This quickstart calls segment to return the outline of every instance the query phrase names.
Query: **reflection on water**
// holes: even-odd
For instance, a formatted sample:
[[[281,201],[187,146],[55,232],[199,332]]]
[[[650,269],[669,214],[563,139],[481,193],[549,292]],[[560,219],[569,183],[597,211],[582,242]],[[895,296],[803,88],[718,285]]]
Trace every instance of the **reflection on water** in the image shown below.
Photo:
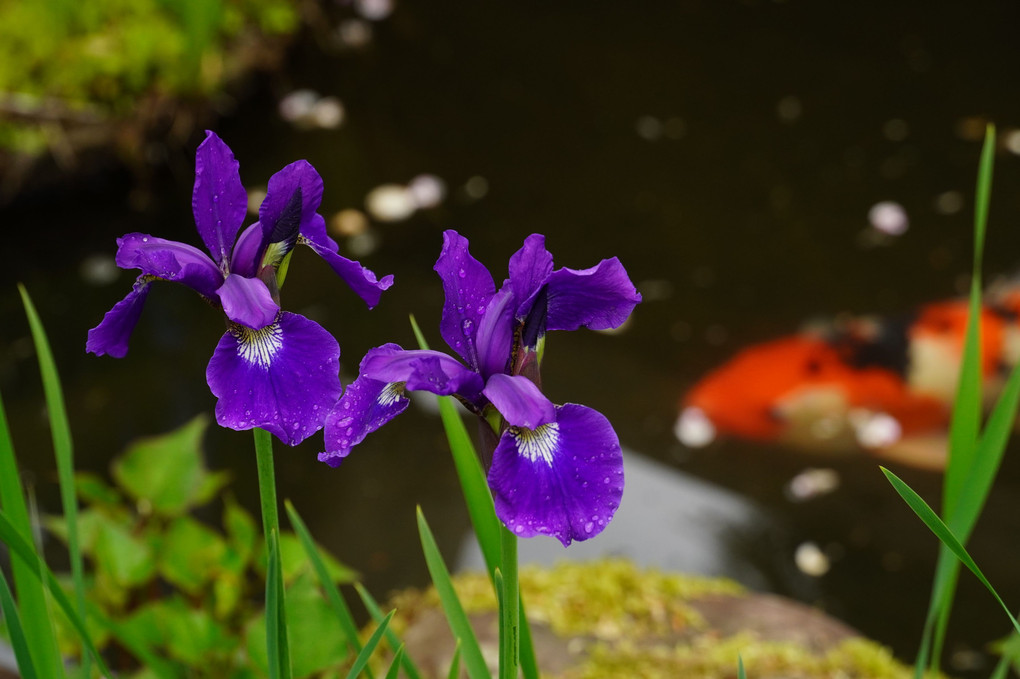
[[[1020,6],[999,1],[966,6],[842,8],[797,2],[648,3],[642,7],[572,3],[445,7],[408,0],[379,22],[327,33],[352,37],[362,48],[325,54],[321,29],[297,47],[285,72],[263,80],[216,129],[242,160],[242,180],[257,183],[294,158],[308,158],[325,177],[324,215],[355,209],[371,223],[341,246],[380,274],[396,273],[396,286],[371,313],[309,254],[288,276],[285,305],[333,330],[341,342],[344,377],[350,380],[364,351],[387,340],[413,344],[406,314],[413,312],[436,344],[442,291],[432,269],[445,227],[464,233],[480,261],[497,261],[532,232],[543,232],[565,266],[579,266],[615,253],[647,296],[625,333],[551,335],[542,377],[553,401],[572,395],[609,416],[625,445],[765,506],[792,558],[798,544],[813,543],[830,565],[803,596],[912,658],[926,603],[937,545],[865,457],[817,458],[780,445],[727,442],[692,452],[672,437],[676,401],[701,376],[743,347],[795,332],[802,319],[844,312],[890,314],[954,295],[969,266],[971,198],[983,120],[995,119],[1005,140],[997,161],[986,270],[1010,272],[1020,259],[1020,236],[1009,226],[1020,213],[1020,165],[1011,128],[1020,127],[1020,95],[1005,74],[1020,52],[1014,33]],[[38,381],[13,281],[26,282],[54,339],[82,466],[101,470],[129,438],[170,429],[214,405],[203,378],[207,356],[223,330],[217,313],[193,306],[190,291],[163,285],[151,295],[127,359],[84,359],[84,336],[118,297],[132,276],[78,275],[81,265],[101,269],[117,235],[137,230],[194,243],[190,205],[192,158],[173,153],[148,181],[153,191],[144,204],[127,175],[101,175],[79,192],[35,198],[5,211],[0,380],[22,459],[36,477],[43,506],[57,506]],[[373,591],[426,580],[412,517],[420,501],[446,549],[454,550],[467,523],[436,419],[417,413],[376,434],[336,471],[315,462],[316,442],[277,453],[281,495],[293,498],[315,534],[365,575]],[[1013,450],[974,539],[974,555],[1007,601],[1020,600],[1015,568],[1020,469]],[[993,602],[965,575],[949,639],[951,651],[976,649],[1007,630]],[[439,203],[391,223],[369,213],[364,199],[376,186],[409,184],[422,174],[441,178],[448,195]],[[299,130],[278,116],[278,99],[300,88],[342,101],[342,126]],[[217,430],[207,440],[211,465],[235,470],[243,500],[257,507],[250,436]],[[790,503],[783,488],[805,467],[823,465],[839,474],[839,489],[805,502]],[[877,237],[868,211],[885,200],[901,205],[910,225],[902,235]],[[903,468],[903,478],[928,499],[939,494],[939,475]]]

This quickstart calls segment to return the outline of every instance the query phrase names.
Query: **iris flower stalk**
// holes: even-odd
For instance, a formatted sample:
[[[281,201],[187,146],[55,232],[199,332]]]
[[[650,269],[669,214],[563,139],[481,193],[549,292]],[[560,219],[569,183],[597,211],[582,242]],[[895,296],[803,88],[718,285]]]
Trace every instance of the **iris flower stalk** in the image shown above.
[[[207,383],[216,399],[215,416],[221,426],[237,430],[253,429],[267,550],[279,534],[271,434],[294,446],[323,427],[328,412],[342,393],[339,377],[340,348],[334,337],[315,322],[280,308],[280,292],[295,245],[308,245],[372,308],[392,283],[392,275],[378,279],[372,271],[338,254],[338,244],[327,236],[324,217],[317,213],[324,189],[320,175],[308,161],[295,161],[272,176],[256,222],[241,231],[249,203],[233,153],[211,130],[198,148],[192,204],[196,227],[209,254],[191,245],[139,233],[128,233],[117,241],[116,263],[120,268],[141,270],[130,292],[107,313],[99,325],[89,331],[86,350],[97,355],[126,356],[130,337],[154,281],[163,280],[184,284],[224,314],[227,329],[217,345],[206,371]],[[287,664],[284,638],[281,663]]]

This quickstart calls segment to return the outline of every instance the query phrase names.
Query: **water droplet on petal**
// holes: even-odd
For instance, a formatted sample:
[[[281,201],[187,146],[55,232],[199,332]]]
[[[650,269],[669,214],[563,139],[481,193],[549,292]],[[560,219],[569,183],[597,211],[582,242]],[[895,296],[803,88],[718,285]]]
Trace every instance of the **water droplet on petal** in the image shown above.
[[[592,522],[587,522],[584,527],[585,532],[588,533],[592,532],[592,531],[594,527],[594,523]]]

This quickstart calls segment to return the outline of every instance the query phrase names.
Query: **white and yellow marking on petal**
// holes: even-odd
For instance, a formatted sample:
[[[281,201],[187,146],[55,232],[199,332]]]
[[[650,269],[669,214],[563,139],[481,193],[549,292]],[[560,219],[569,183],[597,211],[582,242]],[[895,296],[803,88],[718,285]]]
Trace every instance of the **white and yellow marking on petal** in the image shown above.
[[[272,363],[273,358],[277,355],[283,345],[283,336],[282,329],[279,323],[273,323],[259,330],[255,330],[239,325],[234,325],[233,331],[238,343],[238,355],[250,365],[256,365],[263,368],[268,368]]]
[[[404,395],[405,382],[396,382],[392,383],[388,383],[379,394],[377,398],[377,403],[383,406],[389,406],[400,400]]]
[[[557,422],[551,422],[540,426],[533,430],[520,427],[510,427],[509,432],[516,439],[518,452],[530,461],[535,462],[540,459],[551,467],[553,463],[555,454],[559,444],[559,427]]]

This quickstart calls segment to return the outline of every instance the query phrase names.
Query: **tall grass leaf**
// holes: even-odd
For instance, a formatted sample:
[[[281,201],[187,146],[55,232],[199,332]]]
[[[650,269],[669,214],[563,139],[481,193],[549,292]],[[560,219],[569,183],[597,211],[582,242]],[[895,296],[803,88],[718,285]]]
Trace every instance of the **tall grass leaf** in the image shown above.
[[[742,657],[738,654],[738,679],[746,679],[745,669],[742,661]]]
[[[471,679],[491,679],[487,665],[467,616],[458,598],[448,571],[423,514],[419,506],[417,513],[419,532],[427,566],[454,638],[460,640],[466,667]]]
[[[7,624],[8,634],[11,646],[14,653],[20,675],[24,679],[36,679],[37,675],[13,596],[2,570],[0,568],[0,611]]]
[[[354,655],[359,654],[362,648],[358,635],[357,625],[347,604],[329,573],[327,568],[305,524],[290,501],[286,499],[285,506],[291,524],[298,536],[303,548],[314,568],[321,586],[326,593],[327,597],[337,616],[341,628],[347,638],[347,643]],[[368,675],[373,676],[369,670]]]
[[[367,664],[376,647],[384,635],[392,618],[395,613],[395,609],[389,612],[379,624],[362,649],[359,653],[347,675],[347,679],[356,679]]]
[[[28,558],[12,559],[12,568],[20,615],[25,634],[39,677],[47,679],[63,676],[63,667],[42,582],[35,564],[40,561],[36,552],[28,509],[22,491],[16,458],[3,404],[0,398],[0,507],[16,536],[22,539],[28,552]]]
[[[398,679],[401,667],[401,662],[405,652],[405,648],[402,644],[397,650],[385,676],[385,679]]]
[[[61,608],[76,631],[85,647],[91,654],[103,674],[108,677],[112,676],[95,646],[82,620],[61,587],[56,578],[46,565],[44,561],[37,556],[33,546],[18,531],[6,511],[0,510],[0,539],[17,558],[12,560],[12,564],[17,564],[20,560],[26,567],[26,571],[39,581],[45,581],[45,585],[56,604]],[[26,635],[30,632],[26,626]],[[60,660],[59,653],[55,659]]]
[[[995,598],[1006,613],[1017,632],[1020,633],[1020,624],[1003,601],[997,592],[963,546],[949,528],[916,492],[894,474],[885,468],[880,468],[898,493],[908,505],[928,527],[979,580]]]
[[[384,617],[380,608],[377,602],[367,590],[359,583],[354,583],[354,586],[365,607],[369,614],[376,623],[380,623]],[[410,679],[421,679],[421,674],[409,656],[405,651],[402,661],[402,667]],[[389,646],[395,652],[404,645],[397,636],[391,629],[387,628],[385,635]]]
[[[458,640],[455,647],[449,670],[447,675],[448,679],[458,679],[460,672],[460,659],[461,645],[459,640]]]
[[[84,571],[78,532],[78,511],[74,472],[73,442],[60,380],[56,365],[44,327],[26,288],[20,283],[18,287],[31,331],[38,359],[47,408],[56,462],[64,520],[67,530],[67,542],[74,589],[79,614],[86,619]],[[83,669],[86,677],[89,673],[88,658],[86,654],[83,659],[86,665]]]
[[[288,648],[284,603],[284,594],[278,536],[274,529],[270,535],[266,583],[266,630],[268,666],[271,679],[291,679],[291,671]]]

